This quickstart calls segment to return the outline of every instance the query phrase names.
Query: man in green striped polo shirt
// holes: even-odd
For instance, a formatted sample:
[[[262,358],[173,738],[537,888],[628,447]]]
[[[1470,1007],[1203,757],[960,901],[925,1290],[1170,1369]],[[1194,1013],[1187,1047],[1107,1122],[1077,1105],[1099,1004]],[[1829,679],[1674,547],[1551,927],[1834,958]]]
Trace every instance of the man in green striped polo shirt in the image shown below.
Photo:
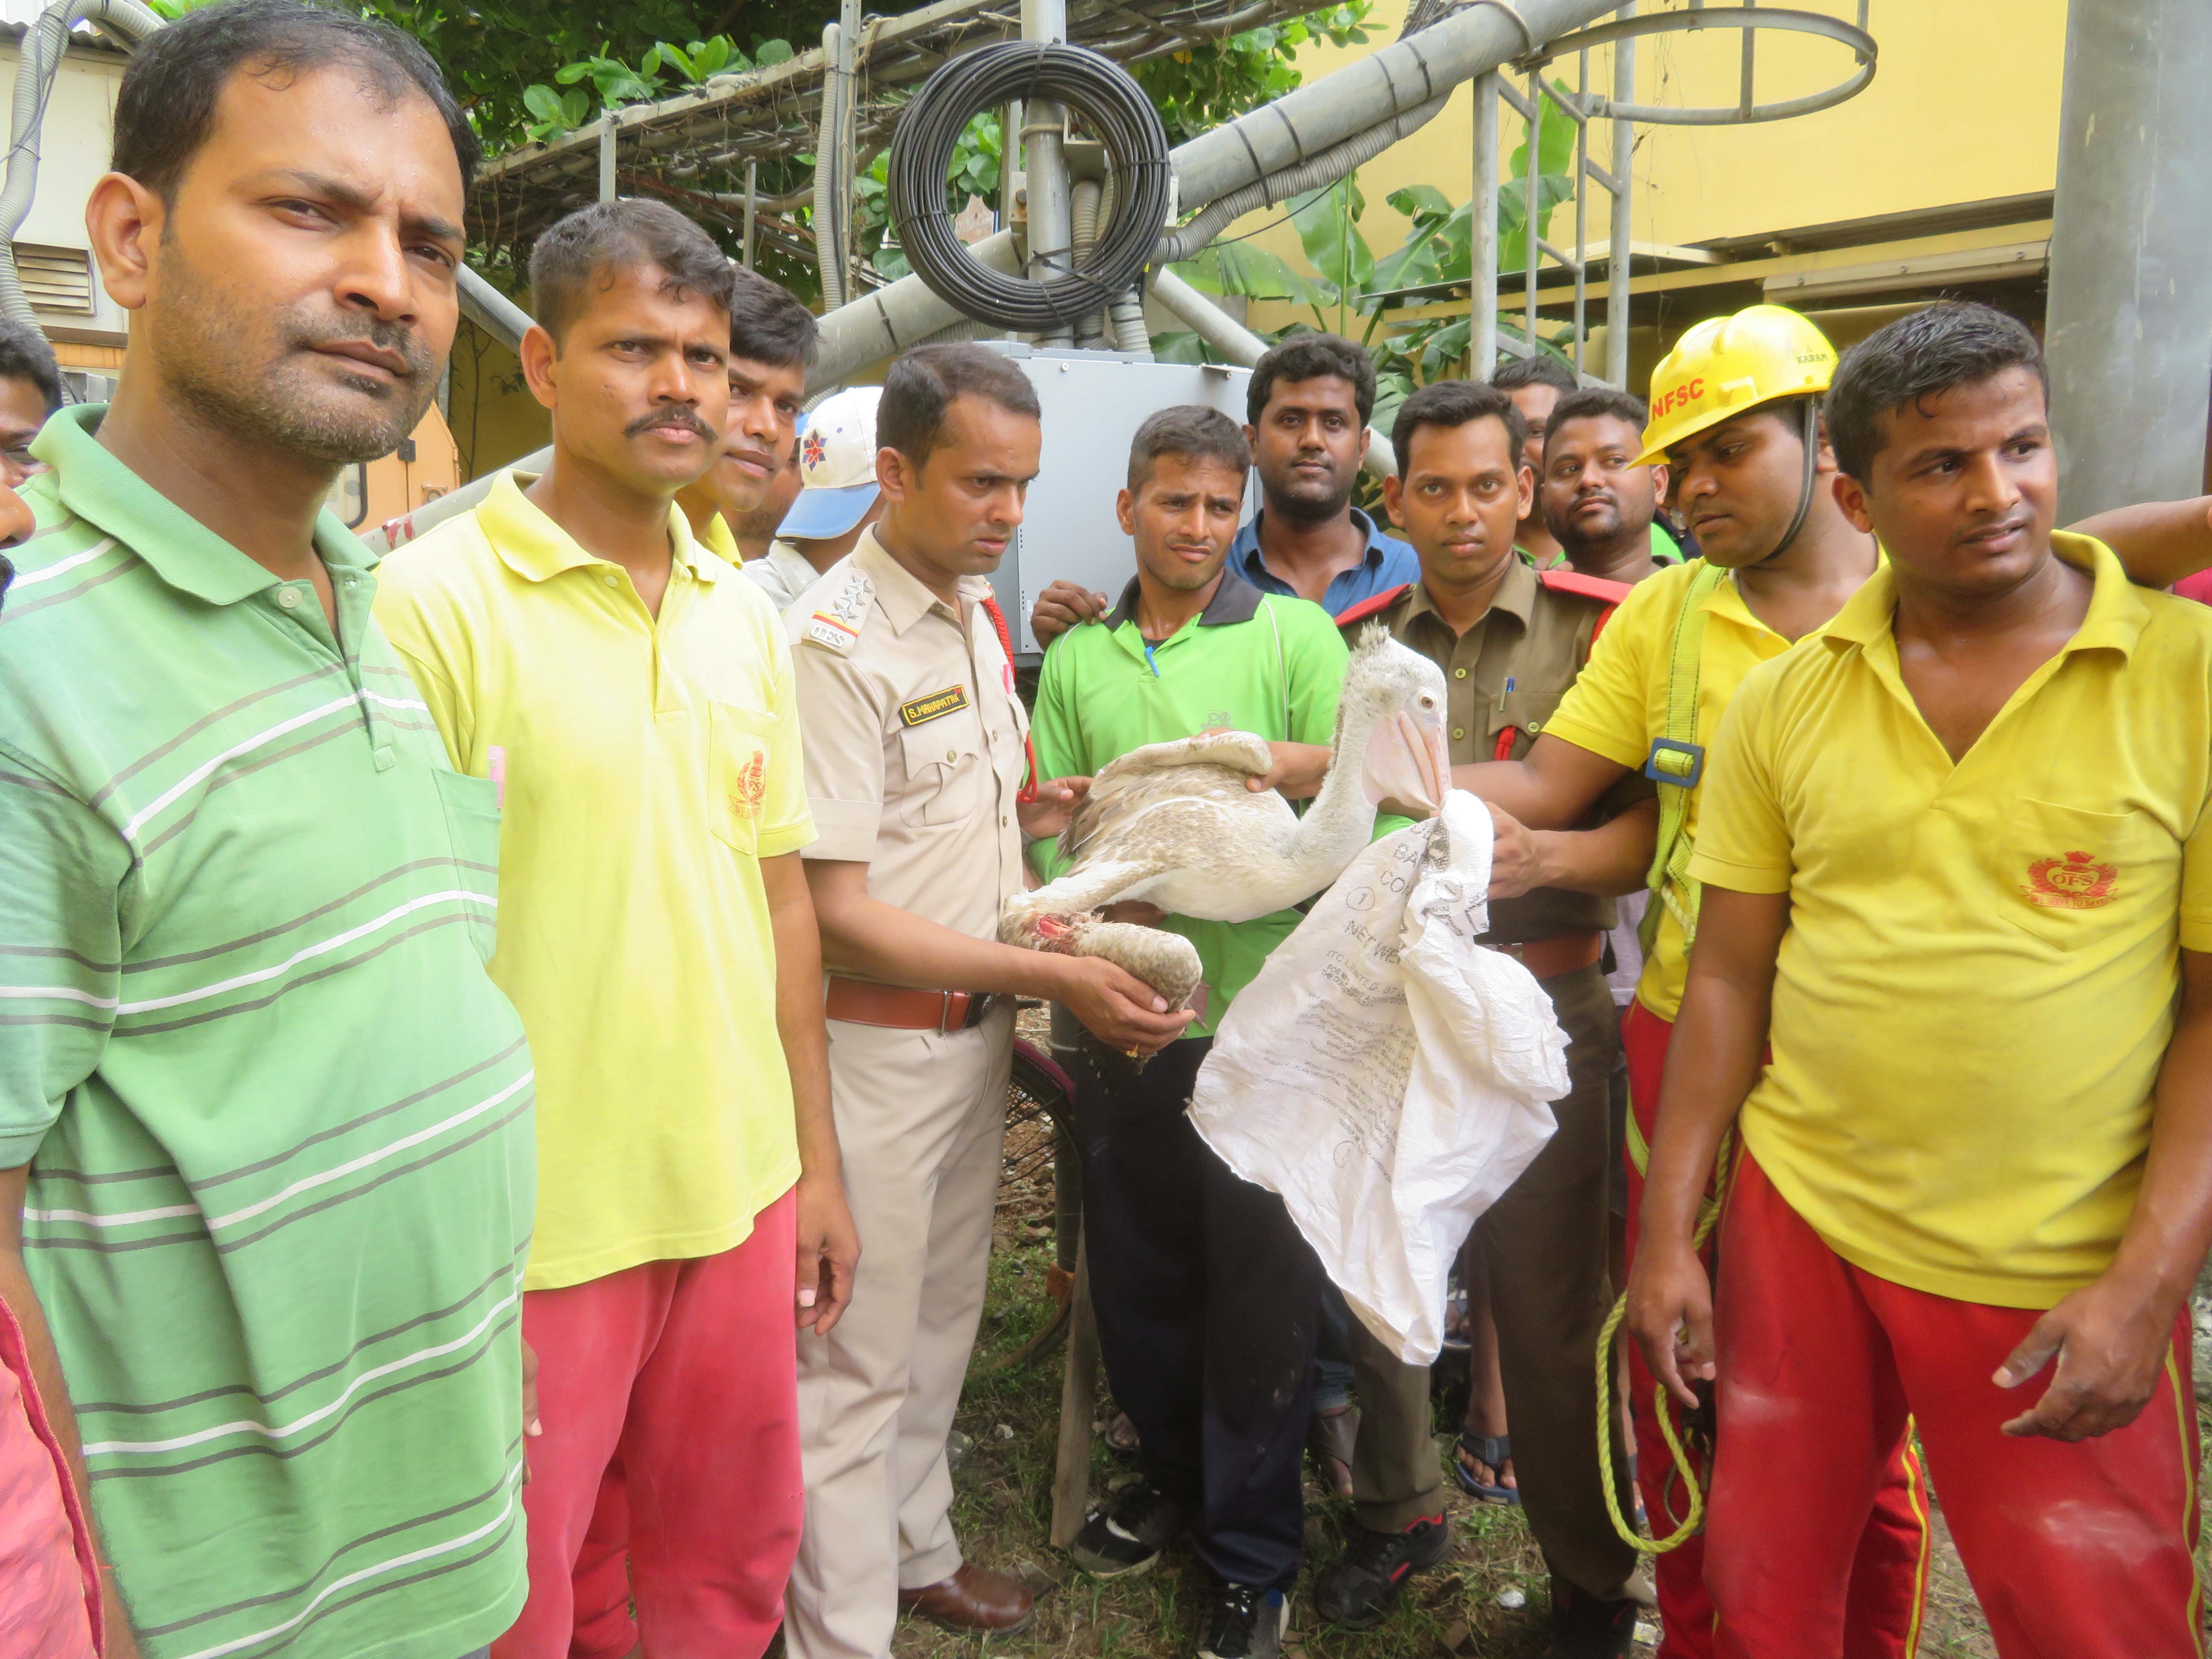
[[[455,326],[469,131],[421,48],[382,27],[286,0],[223,0],[163,29],[135,56],[118,94],[113,168],[92,192],[87,222],[109,292],[136,315],[116,404],[58,413],[34,447],[51,470],[25,486],[40,527],[20,548],[0,632],[0,1294],[21,1317],[46,1404],[88,1486],[107,1581],[108,1652],[159,1659],[459,1659],[501,1633],[521,1604],[524,1407],[517,1301],[532,1206],[532,1073],[519,1019],[483,972],[494,926],[498,807],[493,784],[453,774],[422,702],[371,617],[372,559],[319,506],[341,464],[390,451],[428,404]]]

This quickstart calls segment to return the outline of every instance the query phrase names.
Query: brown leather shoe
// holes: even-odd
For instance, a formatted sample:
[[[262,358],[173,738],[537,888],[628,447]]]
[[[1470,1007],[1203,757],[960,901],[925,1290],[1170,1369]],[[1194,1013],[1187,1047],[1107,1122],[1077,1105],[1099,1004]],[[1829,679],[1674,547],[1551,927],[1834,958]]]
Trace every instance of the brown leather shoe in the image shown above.
[[[1012,1577],[985,1567],[967,1563],[949,1578],[918,1589],[901,1589],[898,1599],[901,1613],[919,1614],[943,1628],[959,1632],[1014,1633],[1026,1627],[1035,1617],[1034,1598]]]

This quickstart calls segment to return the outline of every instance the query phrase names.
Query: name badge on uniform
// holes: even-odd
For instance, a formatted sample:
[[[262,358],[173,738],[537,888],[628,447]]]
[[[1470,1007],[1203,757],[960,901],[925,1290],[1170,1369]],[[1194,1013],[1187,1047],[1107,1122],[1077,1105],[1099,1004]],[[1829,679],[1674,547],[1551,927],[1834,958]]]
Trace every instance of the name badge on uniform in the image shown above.
[[[909,728],[969,707],[964,686],[957,684],[901,704],[899,709],[902,724]]]

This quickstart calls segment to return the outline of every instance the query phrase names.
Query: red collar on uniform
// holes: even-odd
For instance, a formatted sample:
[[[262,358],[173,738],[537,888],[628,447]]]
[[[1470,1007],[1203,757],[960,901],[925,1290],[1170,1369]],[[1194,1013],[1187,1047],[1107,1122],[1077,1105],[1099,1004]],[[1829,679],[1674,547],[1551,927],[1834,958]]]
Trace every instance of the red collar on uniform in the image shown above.
[[[1617,605],[1626,599],[1632,590],[1632,584],[1584,575],[1562,568],[1538,571],[1538,579],[1547,588]]]
[[[1386,609],[1410,589],[1412,583],[1403,583],[1371,596],[1339,614],[1334,620],[1340,628],[1348,627],[1372,617]]]

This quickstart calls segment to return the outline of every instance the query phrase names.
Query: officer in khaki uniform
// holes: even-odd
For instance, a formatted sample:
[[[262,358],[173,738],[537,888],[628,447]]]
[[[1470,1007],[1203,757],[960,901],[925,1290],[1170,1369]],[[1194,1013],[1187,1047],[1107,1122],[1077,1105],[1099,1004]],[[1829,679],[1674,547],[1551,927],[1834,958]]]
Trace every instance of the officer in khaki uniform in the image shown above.
[[[945,1448],[982,1304],[1011,1064],[1014,994],[1057,999],[1118,1048],[1157,1048],[1182,1030],[1146,986],[1097,959],[1044,955],[997,943],[1000,906],[1024,884],[1023,836],[1055,834],[1075,792],[1060,780],[1030,790],[1027,716],[1016,696],[1007,637],[986,577],[1012,535],[1038,453],[1037,403],[1026,379],[1011,360],[973,344],[919,348],[892,367],[877,420],[885,517],[787,610],[810,801],[820,836],[805,852],[823,944],[832,1100],[862,1252],[851,1309],[827,1337],[799,1334],[799,1405],[808,1515],[787,1601],[787,1638],[794,1659],[884,1659],[901,1610],[956,1629],[1006,1632],[1029,1622],[1030,1599],[1012,1579],[963,1560],[948,1516],[952,1490]]]
[[[1628,1586],[1638,1560],[1607,1516],[1595,1448],[1595,1351],[1609,1300],[1607,1240],[1610,1078],[1618,1048],[1618,1018],[1601,962],[1614,905],[1589,893],[1545,887],[1491,902],[1486,944],[1519,958],[1541,983],[1569,1039],[1570,1095],[1553,1105],[1559,1128],[1538,1158],[1476,1225],[1474,1239],[1486,1264],[1522,1500],[1554,1577],[1555,1621],[1607,1627],[1590,1645],[1563,1641],[1555,1625],[1553,1653],[1607,1653],[1616,1622],[1633,1631]],[[1446,733],[1454,765],[1524,754],[1587,659],[1592,640],[1629,587],[1559,569],[1539,572],[1511,553],[1520,422],[1505,395],[1487,386],[1453,381],[1423,390],[1400,416],[1398,493],[1423,566],[1424,580],[1382,593],[1338,618],[1349,635],[1374,620],[1443,669],[1449,694]],[[1449,1534],[1431,1521],[1441,1514],[1441,1466],[1431,1437],[1429,1369],[1403,1364],[1353,1321],[1352,1356],[1362,1413],[1352,1468],[1360,1531],[1316,1588],[1323,1616],[1357,1626],[1381,1621],[1407,1572],[1441,1559]],[[1649,848],[1648,807],[1613,830],[1572,838],[1601,856],[1619,847]],[[1431,474],[1456,474],[1467,505],[1447,514],[1418,499]],[[1653,793],[1641,779],[1629,779],[1593,817],[1610,817]],[[1479,492],[1488,449],[1507,485],[1487,504]],[[1625,1450],[1615,1437],[1619,1501],[1632,1511]],[[1481,551],[1467,545],[1486,507],[1497,532]],[[1618,860],[1627,882],[1640,866]]]

